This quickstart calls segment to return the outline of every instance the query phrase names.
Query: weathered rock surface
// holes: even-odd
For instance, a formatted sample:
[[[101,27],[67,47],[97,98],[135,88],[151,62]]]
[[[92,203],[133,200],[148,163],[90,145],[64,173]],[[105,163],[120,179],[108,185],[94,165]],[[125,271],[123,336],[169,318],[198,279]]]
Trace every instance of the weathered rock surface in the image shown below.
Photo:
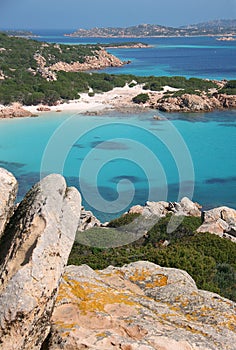
[[[15,178],[11,173],[6,170],[2,168],[0,168],[0,238],[9,220],[13,213],[14,207],[14,203],[16,198],[18,186],[17,182]]]
[[[7,78],[5,74],[4,74],[2,70],[0,70],[0,80],[5,80]]]
[[[171,213],[180,216],[180,215],[185,216],[195,216],[200,217],[201,215],[201,210],[200,212],[201,206],[197,203],[195,203],[186,197],[183,197],[179,203],[177,202],[164,202],[166,201],[152,202],[148,201],[143,207],[139,205],[134,206],[130,208],[129,213],[138,213],[144,216],[148,216],[155,215],[162,217],[168,215],[166,214]]]
[[[83,206],[81,210],[80,220],[78,228],[79,231],[82,231],[87,230],[94,227],[99,227],[101,226],[101,222],[95,217],[91,211],[86,211]]]
[[[148,262],[136,262],[120,268],[109,267],[102,271],[94,271],[86,265],[67,267],[61,284],[55,308],[52,317],[53,327],[47,350],[53,350],[64,349],[68,350],[89,349],[104,350],[108,349],[137,350],[217,350],[222,349],[235,350],[236,338],[236,307],[235,303],[209,292],[198,290],[193,280],[186,272],[176,269],[164,268]]]
[[[0,118],[14,118],[27,117],[31,117],[32,115],[32,113],[28,111],[23,108],[22,107],[19,103],[15,103],[8,107],[4,107],[4,106],[0,108]]]
[[[170,97],[157,101],[155,108],[165,112],[209,112],[209,111],[225,109],[230,108],[236,108],[236,95],[216,94],[211,95],[213,96],[202,95],[200,96],[192,94],[183,94],[182,96],[174,97]]]
[[[32,188],[18,207],[11,219],[2,237],[0,248],[1,252],[0,259],[0,348],[6,350],[16,350],[40,349],[42,344],[50,329],[49,321],[54,304],[60,279],[72,247],[80,215],[81,205],[80,193],[74,188],[67,188],[64,178],[59,175],[50,175]]]
[[[119,67],[125,64],[119,59],[105,50],[101,49],[94,52],[94,56],[86,56],[85,58],[85,62],[82,63],[78,62],[67,63],[63,62],[58,62],[51,66],[50,65],[50,70],[55,71],[75,72],[80,71],[95,69],[102,69],[108,67]]]
[[[234,209],[223,206],[206,211],[203,212],[203,224],[199,227],[197,231],[200,232],[208,232],[216,234],[222,237],[226,237],[236,242],[236,210]]]

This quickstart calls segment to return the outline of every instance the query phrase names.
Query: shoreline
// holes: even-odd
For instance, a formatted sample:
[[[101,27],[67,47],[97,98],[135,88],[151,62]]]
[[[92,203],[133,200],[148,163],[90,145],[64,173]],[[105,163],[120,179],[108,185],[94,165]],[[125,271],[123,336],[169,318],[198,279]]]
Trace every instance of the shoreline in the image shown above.
[[[167,88],[161,92],[155,92],[148,90],[143,89],[142,85],[138,85],[131,87],[127,86],[121,87],[117,87],[110,91],[102,93],[97,93],[93,96],[89,96],[88,93],[81,93],[79,100],[72,100],[67,103],[61,103],[57,105],[53,106],[38,105],[34,106],[22,106],[25,110],[33,114],[39,114],[47,112],[59,112],[74,111],[79,114],[90,114],[95,115],[107,111],[117,111],[125,109],[130,109],[135,110],[146,111],[148,107],[148,104],[138,105],[133,103],[132,98],[141,93],[149,93],[156,96],[156,98],[162,96],[164,92]],[[169,91],[173,91],[171,87],[169,87]]]
[[[163,89],[159,91],[145,90],[143,87],[144,84],[138,84],[131,87],[127,84],[123,87],[117,87],[107,92],[99,93],[95,93],[94,96],[89,96],[89,93],[81,93],[79,99],[61,103],[51,106],[41,104],[26,106],[16,102],[9,106],[0,106],[0,120],[5,119],[25,117],[33,117],[52,112],[73,112],[78,114],[93,115],[100,115],[107,112],[116,111],[120,112],[129,111],[142,113],[152,109],[157,114],[153,118],[159,119],[158,112],[198,113],[211,112],[217,110],[223,110],[236,109],[236,95],[214,94],[210,97],[203,93],[201,96],[183,93],[183,95],[178,97],[167,97],[163,99],[166,92],[173,93],[182,89],[173,88],[169,86],[163,86]],[[147,102],[138,104],[133,102],[132,99],[139,94],[148,94],[149,98]]]

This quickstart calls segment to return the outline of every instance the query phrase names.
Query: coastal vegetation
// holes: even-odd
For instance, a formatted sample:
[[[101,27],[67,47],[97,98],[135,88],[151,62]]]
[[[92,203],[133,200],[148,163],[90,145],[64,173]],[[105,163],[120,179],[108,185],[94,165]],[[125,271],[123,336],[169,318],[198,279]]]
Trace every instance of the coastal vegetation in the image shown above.
[[[204,289],[221,294],[223,296],[236,301],[236,266],[235,262],[236,248],[235,243],[212,234],[206,233],[197,233],[196,230],[201,224],[201,219],[194,217],[184,217],[182,222],[175,231],[171,233],[167,233],[167,226],[170,219],[170,214],[166,217],[161,219],[142,237],[133,243],[128,245],[116,248],[102,249],[88,246],[75,242],[70,256],[69,263],[76,265],[87,264],[95,269],[102,269],[110,265],[119,266],[132,262],[140,260],[146,260],[162,266],[178,268],[185,270],[191,275],[196,282],[198,288]],[[113,236],[115,226],[117,230],[116,235],[124,231],[119,231],[119,226],[129,223],[138,217],[128,213],[126,218],[124,214],[120,219],[113,220],[108,226],[113,228],[104,228],[99,230],[105,230],[108,238],[110,229]],[[135,225],[138,225],[138,221],[135,221]]]
[[[150,99],[148,94],[144,93],[140,93],[142,94],[139,94],[132,99],[133,102],[137,104],[145,103]]]
[[[221,89],[220,92],[223,93],[230,95],[236,95],[236,80],[230,80],[232,81],[228,81],[224,87],[224,88]]]
[[[29,39],[16,37],[10,37],[3,33],[0,33],[0,104],[4,105],[8,105],[14,102],[19,102],[24,105],[36,105],[40,104],[51,105],[80,98],[80,93],[88,93],[91,97],[96,93],[105,92],[109,91],[116,87],[123,87],[126,85],[133,87],[138,84],[142,85],[144,90],[158,91],[162,91],[164,99],[170,96],[180,96],[184,94],[193,94],[195,95],[211,91],[229,94],[235,94],[236,88],[235,80],[228,81],[223,89],[215,82],[207,79],[191,78],[187,78],[179,76],[167,77],[163,76],[159,77],[151,76],[147,77],[121,74],[111,74],[99,73],[89,70],[89,72],[82,72],[83,68],[79,67],[79,71],[73,69],[74,64],[84,66],[87,70],[93,66],[86,63],[94,59],[99,61],[100,53],[105,56],[105,62],[113,66],[113,62],[108,63],[111,58],[104,49],[104,45],[72,45],[50,44]],[[143,93],[133,98],[133,102],[139,104],[146,103],[149,99],[148,94]],[[166,85],[177,90],[171,92],[163,90]],[[137,43],[125,43],[125,45],[137,45]],[[124,44],[118,43],[118,46]]]

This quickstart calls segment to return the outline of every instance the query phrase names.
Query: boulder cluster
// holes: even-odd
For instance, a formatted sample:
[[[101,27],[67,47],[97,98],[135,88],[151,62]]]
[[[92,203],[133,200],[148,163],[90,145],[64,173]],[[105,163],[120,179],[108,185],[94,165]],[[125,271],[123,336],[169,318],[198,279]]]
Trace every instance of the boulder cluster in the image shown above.
[[[33,116],[32,113],[21,107],[23,106],[19,103],[15,102],[10,106],[1,106],[0,104],[0,119],[3,118],[14,118],[25,117],[29,117]]]
[[[181,96],[175,97],[170,97],[158,100],[156,104],[155,103],[155,108],[165,112],[208,112],[216,110],[231,109],[236,109],[236,96],[232,95],[220,94],[216,93],[210,96],[205,95],[185,94]]]
[[[194,281],[185,271],[162,267],[146,261],[141,261],[120,267],[111,266],[102,271],[95,271],[86,265],[65,267],[78,229],[82,230],[101,223],[90,212],[86,212],[81,206],[81,197],[77,189],[67,187],[65,180],[61,175],[49,175],[34,186],[26,195],[20,204],[15,205],[18,184],[13,175],[6,170],[0,168],[0,328],[0,349],[7,350],[80,350],[85,349],[106,350],[155,350],[217,350],[222,349],[235,350],[236,338],[236,304],[213,293],[198,290]],[[138,212],[146,216],[154,214],[162,216],[169,212],[179,215],[202,215],[199,205],[184,197],[180,203],[148,202],[145,207],[138,206],[131,208],[131,212]],[[235,230],[236,210],[222,207],[204,213],[204,225],[215,220],[226,230],[230,229],[229,236]]]

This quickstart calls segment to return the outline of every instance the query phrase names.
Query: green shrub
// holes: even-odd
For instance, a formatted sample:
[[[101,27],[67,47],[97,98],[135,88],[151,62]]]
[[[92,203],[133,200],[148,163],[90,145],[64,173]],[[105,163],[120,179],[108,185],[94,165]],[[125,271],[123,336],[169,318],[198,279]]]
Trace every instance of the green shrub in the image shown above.
[[[133,102],[137,104],[142,104],[140,103],[144,104],[145,103],[150,99],[148,94],[142,93],[140,94],[139,94],[132,99]]]
[[[112,227],[115,228],[123,226],[128,224],[132,222],[138,217],[141,215],[138,213],[126,213],[128,214],[124,214],[120,217],[112,220],[108,223],[108,227]]]
[[[132,262],[140,260],[147,260],[162,266],[179,268],[187,271],[193,278],[199,288],[219,293],[223,296],[236,301],[236,264],[235,260],[236,252],[236,245],[229,240],[223,239],[215,235],[207,233],[197,233],[196,230],[201,223],[201,219],[194,217],[185,217],[178,227],[171,233],[167,233],[167,229],[171,215],[158,221],[148,232],[142,239],[125,246],[107,249],[101,249],[89,247],[75,242],[69,260],[69,264],[87,264],[96,269],[102,269],[110,265],[119,266]],[[124,216],[111,222],[112,227],[118,227],[129,223],[130,218],[134,216],[129,214]],[[119,228],[115,233],[117,239],[119,234],[124,234],[125,231],[119,231]],[[163,240],[167,240],[169,244],[167,246],[163,245]]]

